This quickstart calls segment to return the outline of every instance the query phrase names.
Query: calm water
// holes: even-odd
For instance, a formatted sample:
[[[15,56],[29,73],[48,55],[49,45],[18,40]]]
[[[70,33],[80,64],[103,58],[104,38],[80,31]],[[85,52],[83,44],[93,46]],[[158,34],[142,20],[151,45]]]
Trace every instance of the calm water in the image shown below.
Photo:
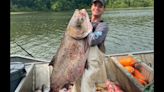
[[[59,13],[51,12],[31,12],[33,13],[11,14],[11,52],[10,50],[11,55],[16,54],[20,55],[29,56],[26,52],[19,47],[15,42],[16,42],[20,45],[35,57],[37,58],[50,60],[55,54],[60,45],[61,39],[68,23],[73,13],[74,12],[57,12]],[[106,11],[103,17],[106,22],[107,22],[109,26],[109,30],[105,43],[107,52],[105,53],[107,54],[111,54],[129,52],[139,51],[154,50],[154,13],[153,9],[142,9],[138,10],[124,10]]]

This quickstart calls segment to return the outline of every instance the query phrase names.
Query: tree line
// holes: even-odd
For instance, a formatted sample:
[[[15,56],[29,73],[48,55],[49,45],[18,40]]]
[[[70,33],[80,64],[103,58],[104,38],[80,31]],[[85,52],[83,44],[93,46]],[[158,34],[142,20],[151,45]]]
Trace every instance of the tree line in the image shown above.
[[[86,8],[90,8],[92,0],[10,0],[10,10],[13,11],[62,11],[73,10],[79,8],[77,9]],[[106,7],[109,8],[120,8],[137,7],[153,7],[154,3],[154,0],[107,0]]]

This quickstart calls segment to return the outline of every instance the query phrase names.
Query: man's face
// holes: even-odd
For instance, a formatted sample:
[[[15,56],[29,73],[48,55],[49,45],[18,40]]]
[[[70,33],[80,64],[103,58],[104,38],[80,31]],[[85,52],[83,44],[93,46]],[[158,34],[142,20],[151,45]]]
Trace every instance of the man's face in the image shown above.
[[[96,1],[96,2],[93,3],[91,7],[92,15],[96,16],[100,16],[104,13],[104,9],[105,9],[101,2]]]

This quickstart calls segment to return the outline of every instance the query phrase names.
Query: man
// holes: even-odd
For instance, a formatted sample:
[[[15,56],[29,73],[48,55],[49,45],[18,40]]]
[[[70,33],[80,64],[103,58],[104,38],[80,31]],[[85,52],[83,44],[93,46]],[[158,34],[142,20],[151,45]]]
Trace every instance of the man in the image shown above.
[[[91,18],[91,22],[93,26],[93,32],[88,35],[88,42],[90,46],[92,46],[97,45],[102,52],[105,53],[105,49],[104,42],[108,31],[108,27],[106,23],[104,21],[103,23],[102,16],[103,12],[104,14],[105,8],[105,0],[93,0],[91,8],[92,15]]]
[[[76,82],[73,88],[72,92],[96,92],[95,83],[98,82],[105,82],[107,80],[107,76],[106,74],[104,58],[105,48],[104,43],[106,36],[108,32],[108,26],[104,21],[103,23],[102,16],[103,12],[104,14],[105,8],[105,0],[93,0],[92,3],[91,10],[92,14],[91,17],[91,21],[93,28],[92,32],[87,36],[87,40],[90,47],[89,49],[90,49],[86,65],[86,68],[82,77],[82,78],[77,81]]]

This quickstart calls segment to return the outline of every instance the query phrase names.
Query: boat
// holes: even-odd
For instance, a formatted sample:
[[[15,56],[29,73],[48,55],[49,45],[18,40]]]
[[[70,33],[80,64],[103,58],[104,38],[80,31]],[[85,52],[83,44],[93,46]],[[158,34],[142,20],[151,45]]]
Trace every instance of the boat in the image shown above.
[[[120,53],[118,54],[105,55],[105,65],[108,79],[112,81],[117,82],[121,85],[121,87],[124,91],[125,92],[143,92],[145,88],[145,86],[143,86],[133,78],[128,75],[126,70],[118,63],[118,58],[124,56],[132,55],[133,56],[139,60],[144,61],[140,63],[144,66],[144,69],[147,69],[145,74],[147,74],[147,78],[149,78],[150,84],[154,83],[154,51],[143,51],[141,52]],[[25,64],[26,74],[26,76],[22,78],[22,79],[19,84],[15,90],[15,92],[36,92],[37,89],[42,89],[42,91],[43,92],[49,92],[45,90],[45,89],[49,90],[50,86],[50,77],[53,68],[50,66],[48,66],[49,62],[49,60],[43,60],[30,57],[23,56],[17,55],[11,55],[10,58],[11,61],[9,62],[21,62]],[[44,88],[45,91],[43,91]]]

